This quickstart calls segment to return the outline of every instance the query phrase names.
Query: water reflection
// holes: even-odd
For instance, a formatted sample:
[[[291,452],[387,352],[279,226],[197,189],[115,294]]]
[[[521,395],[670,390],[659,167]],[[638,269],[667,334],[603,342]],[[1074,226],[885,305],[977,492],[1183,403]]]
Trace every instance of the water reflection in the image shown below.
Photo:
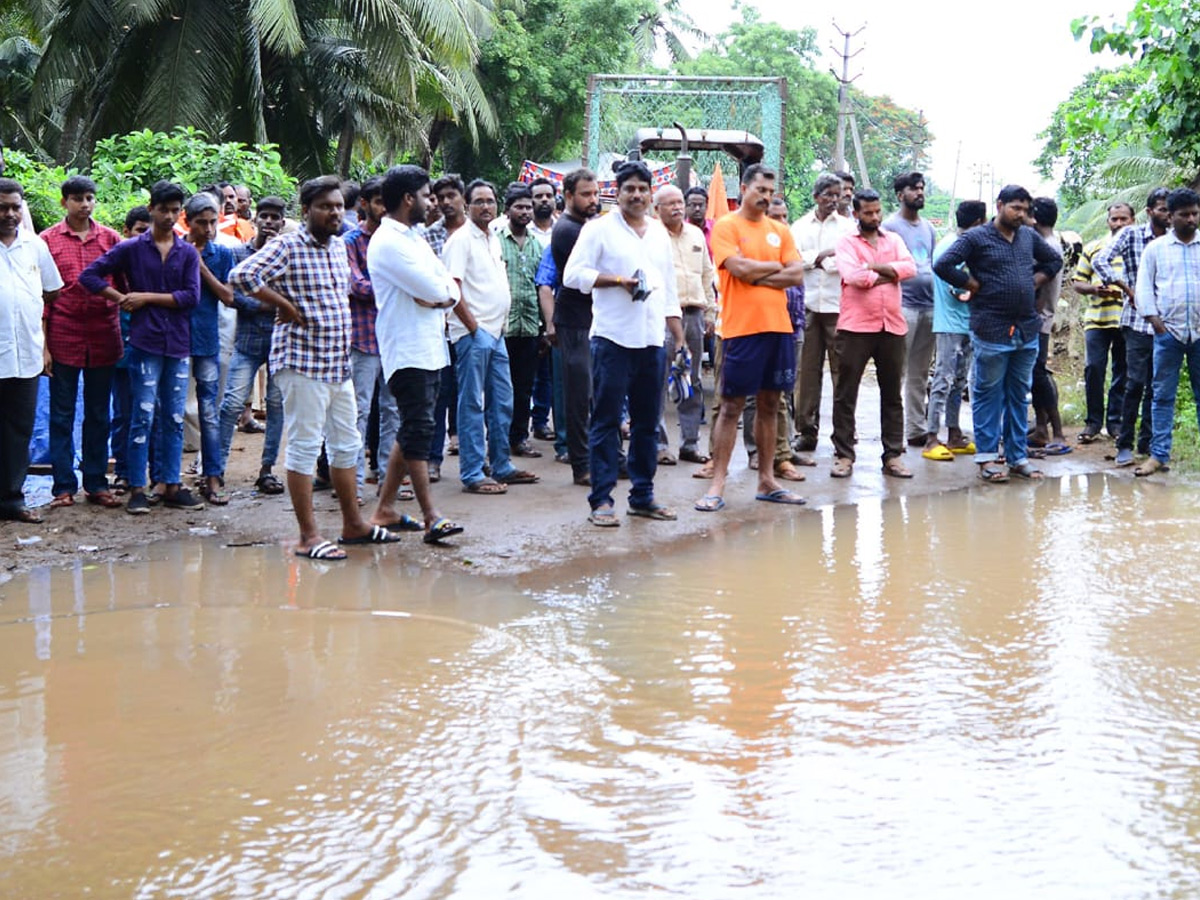
[[[1195,551],[1200,492],[1095,478],[821,510],[765,529],[720,535],[672,556],[633,561],[631,569],[504,585],[417,570],[392,553],[347,566],[313,566],[272,549],[169,544],[152,563],[39,571],[0,587],[0,895],[238,896],[469,897],[643,897],[917,896],[1192,897],[1200,886],[1198,685]]]

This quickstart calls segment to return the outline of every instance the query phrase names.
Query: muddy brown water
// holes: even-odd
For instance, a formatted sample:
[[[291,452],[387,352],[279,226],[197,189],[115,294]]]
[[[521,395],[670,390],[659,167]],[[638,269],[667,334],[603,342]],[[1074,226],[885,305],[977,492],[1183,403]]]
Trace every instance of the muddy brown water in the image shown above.
[[[1200,490],[1095,477],[820,509],[782,523],[721,535],[606,570],[573,569],[515,583],[417,571],[387,552],[327,567],[288,558],[279,547],[233,549],[202,541],[157,547],[150,562],[40,570],[0,585],[0,897],[592,898],[995,897],[1196,897],[1200,891],[1200,567],[1197,562]]]

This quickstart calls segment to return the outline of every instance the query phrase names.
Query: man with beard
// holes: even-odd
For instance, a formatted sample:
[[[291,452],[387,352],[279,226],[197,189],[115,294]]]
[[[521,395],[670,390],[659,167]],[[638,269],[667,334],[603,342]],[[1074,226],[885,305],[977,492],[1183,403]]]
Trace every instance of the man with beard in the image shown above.
[[[1044,476],[1029,463],[1027,447],[1028,396],[1039,348],[1040,319],[1035,306],[1035,290],[1060,272],[1063,260],[1027,222],[1032,198],[1027,190],[1017,185],[1007,185],[998,194],[995,217],[988,223],[964,232],[934,263],[934,273],[960,292],[970,290],[970,328],[975,359],[974,386],[971,397],[979,478],[990,484],[1008,482],[1010,472],[1021,478],[1039,480]],[[1008,471],[996,465],[1002,435]]]
[[[532,428],[534,436],[541,440],[553,441],[557,439],[556,431],[550,427],[550,415],[554,400],[555,391],[561,392],[561,385],[556,386],[549,343],[540,338],[539,356],[532,391]],[[557,193],[554,183],[547,178],[539,177],[530,182],[534,218],[527,228],[544,251],[549,248],[557,212],[556,205]]]
[[[1167,468],[1172,444],[1177,389],[1182,362],[1187,360],[1193,398],[1200,423],[1200,305],[1194,300],[1200,293],[1200,242],[1196,238],[1200,215],[1200,195],[1186,187],[1171,192],[1167,201],[1172,230],[1146,247],[1138,272],[1135,296],[1138,311],[1154,328],[1153,393],[1151,456],[1133,471],[1136,476],[1146,476]]]
[[[566,285],[565,281],[555,300],[551,334],[561,353],[566,427],[567,448],[574,481],[578,485],[590,485],[588,438],[589,420],[592,401],[592,378],[589,334],[592,324],[592,294]],[[585,223],[599,213],[599,188],[595,174],[587,169],[576,169],[564,177],[565,210],[554,226],[550,250],[558,273],[565,273],[567,262]]]
[[[793,388],[795,377],[795,342],[785,289],[803,281],[805,265],[786,226],[766,216],[777,180],[773,169],[754,163],[742,173],[742,203],[738,210],[719,219],[713,227],[713,253],[720,283],[723,354],[720,409],[714,427],[714,478],[709,492],[694,505],[699,511],[714,512],[725,507],[723,494],[739,420],[748,395],[756,396],[755,442],[766,453],[776,446],[776,422],[782,391]],[[800,505],[806,501],[778,485],[773,466],[759,465],[756,499],[768,502]]]
[[[432,544],[462,531],[462,527],[440,516],[433,505],[428,466],[434,430],[434,415],[442,373],[449,363],[445,333],[445,310],[457,305],[461,295],[458,285],[419,233],[431,198],[428,172],[413,165],[393,166],[383,177],[380,196],[386,211],[368,247],[367,261],[378,311],[376,330],[384,375],[401,417],[396,446],[391,448],[373,524],[393,530],[415,530],[422,525],[397,512],[394,506],[400,485],[407,474],[411,481],[424,517],[425,543]]]
[[[530,189],[523,184],[513,183],[504,196],[506,222],[496,234],[504,261],[511,302],[504,339],[509,358],[513,397],[513,411],[509,434],[510,453],[518,457],[539,458],[543,454],[529,442],[529,427],[531,403],[541,344],[541,315],[535,277],[543,253],[541,244],[532,233],[533,204]]]
[[[468,212],[468,223],[452,235],[442,251],[444,265],[461,289],[462,297],[449,321],[449,335],[455,351],[458,398],[457,415],[460,445],[460,477],[465,493],[492,495],[505,493],[509,485],[537,483],[538,475],[513,467],[509,442],[513,413],[513,392],[508,354],[503,335],[511,304],[509,286],[499,240],[489,227],[498,210],[495,186],[478,178],[467,186],[465,196]]]
[[[334,542],[323,539],[312,508],[313,475],[324,436],[329,458],[331,479],[342,514],[341,544],[383,544],[396,542],[400,537],[363,519],[357,501],[355,477],[361,442],[356,423],[357,413],[350,367],[351,317],[348,300],[350,272],[345,243],[338,237],[343,221],[343,200],[340,181],[332,175],[306,181],[299,192],[304,224],[298,231],[271,240],[263,249],[236,266],[230,275],[230,285],[277,309],[279,321],[272,338],[270,369],[282,391],[287,438],[286,459],[288,488],[300,531],[296,555],[316,560],[340,560],[347,556]]]
[[[924,447],[926,440],[926,401],[930,368],[935,342],[933,336],[934,300],[933,291],[932,257],[937,243],[937,235],[932,225],[919,214],[925,204],[925,181],[922,172],[910,172],[896,177],[892,185],[901,208],[882,223],[882,228],[899,236],[904,242],[917,268],[915,277],[905,280],[901,286],[903,314],[907,324],[906,341],[906,369],[904,399],[905,434],[910,445]]]
[[[833,439],[836,457],[830,474],[837,479],[850,476],[856,456],[854,444],[857,399],[863,374],[869,361],[874,363],[879,387],[883,474],[899,478],[913,477],[900,458],[905,450],[901,385],[904,374],[906,317],[902,310],[900,283],[914,276],[918,270],[901,236],[879,228],[882,217],[880,195],[870,188],[856,192],[852,205],[858,232],[844,236],[837,245],[836,259],[843,286],[837,333],[839,368],[833,408]]]
[[[670,239],[663,225],[649,216],[653,178],[647,166],[639,161],[626,161],[617,169],[618,210],[583,227],[563,273],[563,285],[592,295],[594,316],[591,340],[594,403],[589,436],[589,461],[591,484],[589,522],[600,527],[619,525],[614,512],[612,492],[618,480],[622,410],[627,401],[630,429],[628,468],[631,483],[627,514],[657,520],[675,520],[676,511],[655,501],[653,483],[657,465],[656,437],[665,373],[664,338],[669,327],[676,347],[684,342]]]
[[[251,393],[254,379],[261,367],[268,364],[276,315],[275,308],[235,288],[233,298],[237,313],[236,337],[221,408],[219,429],[222,460],[228,460],[235,428]],[[285,489],[273,472],[282,438],[283,422],[282,397],[273,374],[268,373],[266,394],[266,426],[259,471],[255,486],[259,493],[267,495],[281,495]],[[233,250],[235,265],[247,259],[280,233],[283,225],[286,206],[282,198],[269,196],[258,201],[255,218],[256,234],[254,240]]]
[[[1126,360],[1125,392],[1121,404],[1121,423],[1117,440],[1116,465],[1121,466],[1133,465],[1134,436],[1137,431],[1137,452],[1144,454],[1149,452],[1153,365],[1153,329],[1137,311],[1134,290],[1141,259],[1148,244],[1166,234],[1170,224],[1168,204],[1169,190],[1159,187],[1150,192],[1146,205],[1147,220],[1144,225],[1128,227],[1121,231],[1109,245],[1098,253],[1094,260],[1096,275],[1106,283],[1120,288],[1125,294],[1120,320]],[[1137,428],[1139,408],[1142,416],[1141,428]]]
[[[532,220],[528,227],[531,234],[536,238],[543,248],[550,246],[551,238],[556,215],[556,190],[554,184],[548,178],[540,177],[529,183],[532,205]]]
[[[444,458],[444,451],[454,455],[458,454],[457,421],[457,384],[454,347],[449,345],[449,364],[443,373],[435,414],[435,427],[430,454],[429,469],[431,482],[440,481],[440,466]],[[457,173],[446,173],[432,183],[431,194],[436,202],[430,204],[430,210],[437,209],[441,214],[441,219],[425,229],[424,237],[439,258],[449,237],[466,224],[464,192],[465,184]]]

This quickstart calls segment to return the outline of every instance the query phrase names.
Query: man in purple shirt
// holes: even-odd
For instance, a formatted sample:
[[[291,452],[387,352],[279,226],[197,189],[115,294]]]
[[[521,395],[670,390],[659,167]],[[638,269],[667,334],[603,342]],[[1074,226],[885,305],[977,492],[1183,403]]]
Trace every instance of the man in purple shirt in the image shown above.
[[[166,490],[162,501],[167,508],[202,509],[205,503],[180,486],[180,473],[189,358],[191,354],[190,315],[200,296],[200,259],[196,249],[173,233],[184,202],[183,189],[172,183],[160,180],[152,187],[149,206],[153,227],[138,237],[123,241],[88,266],[78,279],[86,288],[115,302],[131,313],[128,364],[133,376],[131,380],[133,414],[130,429],[128,454],[131,495],[125,510],[132,514],[148,514],[151,505],[145,494],[150,436],[155,425],[162,428],[162,475]],[[122,293],[105,281],[105,276],[122,274],[130,292]],[[155,399],[161,406],[162,422],[155,422]]]

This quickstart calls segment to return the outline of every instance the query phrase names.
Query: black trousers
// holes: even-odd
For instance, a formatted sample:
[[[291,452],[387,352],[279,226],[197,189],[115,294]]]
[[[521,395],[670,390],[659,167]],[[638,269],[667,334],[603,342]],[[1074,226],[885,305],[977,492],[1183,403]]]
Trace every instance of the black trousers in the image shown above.
[[[592,395],[591,353],[589,338],[589,328],[557,327],[557,338],[563,362],[563,382],[568,454],[574,475],[580,477],[589,473],[589,445],[588,440]]]
[[[18,378],[0,379],[0,447],[0,505],[10,509],[24,507],[23,485],[29,466],[29,446],[34,426],[37,398],[38,376],[26,379]]]
[[[532,409],[531,405],[534,381],[538,370],[540,337],[536,336],[506,336],[505,341],[509,357],[510,373],[513,392],[513,413],[509,436],[510,446],[515,447],[529,439],[529,423]]]
[[[884,462],[905,452],[904,415],[902,390],[906,374],[906,336],[886,332],[862,333],[838,330],[835,343],[838,360],[838,372],[834,394],[832,438],[837,456],[855,461],[856,408],[860,384],[868,362],[874,360],[880,393],[880,419]]]

